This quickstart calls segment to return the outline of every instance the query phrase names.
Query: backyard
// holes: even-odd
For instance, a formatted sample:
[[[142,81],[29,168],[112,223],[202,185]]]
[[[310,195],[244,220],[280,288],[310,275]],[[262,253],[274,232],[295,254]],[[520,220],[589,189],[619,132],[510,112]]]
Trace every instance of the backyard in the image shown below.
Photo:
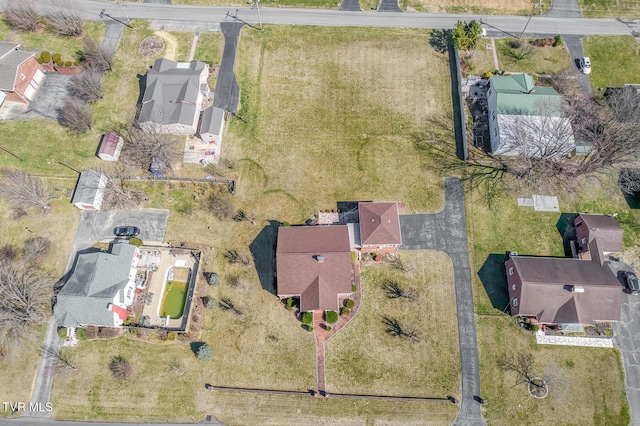
[[[460,397],[460,373],[456,311],[452,262],[444,253],[432,251],[401,251],[399,257],[403,270],[388,264],[378,264],[363,266],[362,281],[362,303],[357,314],[350,323],[326,344],[327,392],[444,398],[449,395]],[[416,342],[384,332],[387,327],[383,322],[384,317],[397,321],[408,330],[416,330],[419,334]],[[384,289],[394,282],[404,291],[412,294],[414,300],[403,298],[390,298]]]

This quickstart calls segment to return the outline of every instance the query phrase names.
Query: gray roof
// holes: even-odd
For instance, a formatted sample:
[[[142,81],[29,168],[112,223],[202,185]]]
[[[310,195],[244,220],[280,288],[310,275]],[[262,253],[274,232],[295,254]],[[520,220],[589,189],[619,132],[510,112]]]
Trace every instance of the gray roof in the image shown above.
[[[196,103],[200,87],[200,76],[206,66],[205,62],[195,61],[188,63],[179,63],[163,58],[157,60],[146,75],[146,86],[139,118],[140,123],[150,121],[165,124],[181,124],[192,125],[196,111]],[[187,68],[181,65],[188,64]]]
[[[76,266],[71,276],[58,294],[55,309],[55,315],[62,326],[93,325],[113,326],[113,312],[109,311],[107,306],[120,291],[120,294],[129,281],[129,274],[136,247],[126,243],[112,245],[111,253],[100,252],[84,253],[78,255]]]
[[[99,186],[100,180],[103,175],[102,173],[94,170],[84,170],[80,175],[72,200],[72,204],[80,202],[89,204],[93,204],[97,194],[100,189]]]
[[[200,130],[200,134],[209,133],[218,134],[221,128],[222,124],[224,120],[224,115],[225,111],[221,108],[217,107],[212,107],[205,110],[202,118]]]
[[[34,56],[34,53],[16,50],[19,46],[19,44],[3,42],[0,42],[0,90],[6,90],[10,91],[14,90],[16,75],[19,66],[31,57]]]

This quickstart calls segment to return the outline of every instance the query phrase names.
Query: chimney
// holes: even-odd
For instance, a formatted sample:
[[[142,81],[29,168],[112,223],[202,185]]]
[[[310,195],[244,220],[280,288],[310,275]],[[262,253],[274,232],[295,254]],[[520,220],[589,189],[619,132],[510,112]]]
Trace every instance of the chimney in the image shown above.
[[[324,263],[325,258],[323,257],[325,256],[320,255],[317,255],[313,256],[318,263]]]

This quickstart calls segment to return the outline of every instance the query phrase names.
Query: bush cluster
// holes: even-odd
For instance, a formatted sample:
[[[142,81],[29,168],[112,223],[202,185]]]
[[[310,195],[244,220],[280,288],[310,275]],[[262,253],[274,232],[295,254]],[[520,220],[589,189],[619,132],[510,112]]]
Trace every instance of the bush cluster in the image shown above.
[[[534,41],[534,45],[537,47],[547,47],[554,46],[556,42],[555,38],[539,38]]]
[[[338,320],[338,313],[334,311],[326,311],[325,316],[327,323],[332,324],[336,323]]]
[[[311,312],[304,312],[302,315],[302,320],[303,324],[309,325],[312,324],[313,320],[313,313]]]
[[[350,309],[345,307],[342,307],[340,311],[341,315],[344,315],[345,316],[349,314],[350,313]]]
[[[353,309],[355,305],[355,301],[352,299],[346,299],[344,303],[344,306],[349,309]]]

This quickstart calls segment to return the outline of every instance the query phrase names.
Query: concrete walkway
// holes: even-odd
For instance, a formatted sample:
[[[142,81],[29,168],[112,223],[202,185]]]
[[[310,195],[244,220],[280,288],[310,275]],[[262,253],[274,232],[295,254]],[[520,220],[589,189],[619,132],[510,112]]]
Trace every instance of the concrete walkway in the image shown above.
[[[400,219],[403,242],[402,249],[426,250],[427,249],[445,252],[452,259],[454,274],[460,354],[462,375],[462,395],[461,406],[454,425],[484,425],[479,403],[474,400],[474,396],[480,396],[480,386],[479,363],[469,255],[466,225],[463,185],[458,178],[446,178],[445,183],[445,208],[440,212],[433,214],[401,215]]]

